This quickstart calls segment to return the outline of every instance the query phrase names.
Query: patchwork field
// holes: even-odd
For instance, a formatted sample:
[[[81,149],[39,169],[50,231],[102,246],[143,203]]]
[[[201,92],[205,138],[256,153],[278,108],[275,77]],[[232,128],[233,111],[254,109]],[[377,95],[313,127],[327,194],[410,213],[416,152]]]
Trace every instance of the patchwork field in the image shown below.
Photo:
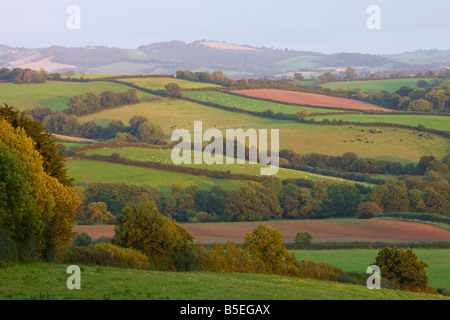
[[[321,85],[324,88],[328,88],[334,90],[341,88],[345,90],[348,88],[353,89],[361,89],[366,92],[379,92],[383,91],[394,92],[401,88],[403,86],[407,86],[414,89],[417,88],[417,82],[421,80],[432,83],[433,79],[417,78],[413,78],[409,79],[392,79],[374,80],[354,81],[346,82],[346,81],[326,83]]]
[[[333,265],[347,272],[364,272],[368,266],[374,262],[378,252],[376,249],[346,249],[342,250],[301,250],[293,251],[298,260],[308,260],[320,263],[325,263]],[[450,264],[450,249],[413,249],[420,259],[426,262],[430,265],[426,270],[429,280],[429,284],[437,288],[450,289],[450,275],[447,268]]]
[[[310,106],[322,106],[340,108],[360,110],[376,110],[390,112],[392,110],[367,103],[359,101],[341,98],[309,93],[272,89],[256,89],[252,90],[238,90],[235,92],[252,97],[268,99],[284,102],[307,105]]]
[[[215,103],[226,106],[252,111],[262,112],[267,110],[271,110],[275,113],[297,114],[300,108],[292,105],[271,102],[249,98],[241,97],[235,95],[214,91],[187,91],[183,92],[183,96],[202,101]],[[322,113],[339,112],[339,110],[334,110],[308,107],[309,113]]]
[[[189,232],[195,236],[195,241],[201,243],[225,243],[229,241],[242,244],[247,233],[251,233],[259,224],[264,224],[277,229],[283,234],[283,241],[289,243],[293,242],[298,231],[306,231],[312,234],[314,242],[387,242],[391,243],[400,242],[427,242],[450,241],[450,231],[434,226],[412,222],[385,220],[334,219],[326,219],[324,220],[279,220],[260,222],[232,222],[210,223],[188,223],[182,224]],[[108,225],[100,226],[73,226],[73,232],[87,232],[94,240],[102,236],[109,237],[114,236],[114,226]]]
[[[432,136],[433,140],[419,139],[420,137],[410,130],[390,128],[382,128],[382,133],[374,134],[366,133],[373,143],[366,143],[357,140],[362,134],[360,130],[369,131],[370,127],[357,127],[316,125],[304,124],[293,121],[285,121],[259,117],[227,111],[182,100],[169,100],[146,102],[104,110],[94,114],[83,116],[78,119],[81,123],[92,120],[106,127],[111,119],[116,119],[126,123],[135,115],[142,115],[161,126],[169,140],[172,130],[183,128],[193,132],[194,121],[203,120],[203,130],[211,128],[224,129],[228,128],[279,129],[280,135],[280,149],[291,149],[301,154],[312,153],[318,153],[334,155],[341,155],[347,152],[354,152],[361,157],[365,157],[404,162],[418,162],[422,156],[431,154],[437,157],[444,157],[450,150],[450,140],[439,136]]]
[[[63,82],[50,81],[40,84],[24,84],[0,83],[0,104],[4,102],[15,107],[20,110],[30,110],[36,107],[48,107],[56,111],[64,110],[68,108],[67,103],[69,99],[76,95],[80,95],[89,92],[99,94],[105,91],[122,92],[130,89],[130,87],[114,83],[98,81],[81,83],[82,82]],[[140,99],[145,99],[153,96],[144,92],[138,91],[138,95]]]

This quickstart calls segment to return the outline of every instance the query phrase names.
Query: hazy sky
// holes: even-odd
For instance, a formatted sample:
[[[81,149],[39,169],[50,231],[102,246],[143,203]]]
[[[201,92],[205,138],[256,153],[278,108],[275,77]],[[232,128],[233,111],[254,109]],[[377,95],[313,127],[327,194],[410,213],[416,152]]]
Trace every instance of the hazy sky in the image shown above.
[[[163,0],[113,0],[0,0],[0,44],[37,48],[57,45],[77,47],[89,45],[101,45],[125,48],[136,48],[140,45],[164,41],[179,40],[187,42],[204,39],[259,46],[325,52],[355,52],[384,54],[397,53],[419,49],[450,49],[450,0],[307,0]],[[366,11],[371,4],[381,8],[381,29],[371,30],[365,24],[370,15]],[[69,15],[65,11],[71,4],[80,7],[80,29],[71,30],[65,25]]]

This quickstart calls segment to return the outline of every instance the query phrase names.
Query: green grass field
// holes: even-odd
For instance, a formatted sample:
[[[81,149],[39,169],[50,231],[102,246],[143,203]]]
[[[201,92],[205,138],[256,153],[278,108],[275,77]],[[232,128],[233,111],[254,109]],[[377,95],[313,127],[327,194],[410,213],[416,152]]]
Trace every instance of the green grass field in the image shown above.
[[[321,57],[317,56],[298,56],[300,57],[295,57],[279,61],[276,64],[280,66],[283,72],[287,71],[306,70],[317,67],[318,63],[321,59]]]
[[[89,155],[93,154],[106,155],[110,155],[117,152],[121,153],[121,156],[125,158],[141,161],[149,161],[154,162],[159,161],[162,163],[173,164],[170,150],[160,150],[141,148],[111,148],[109,149],[99,149],[86,151],[85,153]],[[213,170],[224,171],[230,170],[234,174],[260,175],[260,169],[268,166],[246,162],[246,164],[226,164],[226,157],[224,157],[224,164],[218,165],[194,164],[192,160],[192,164],[180,164],[183,166],[193,167],[197,168]],[[355,183],[351,181],[300,171],[280,168],[276,176],[282,179],[292,178],[295,179],[302,178],[309,179],[313,181],[322,180],[330,180],[342,182]],[[197,158],[201,157],[201,153],[195,152],[192,158],[197,157]]]
[[[301,107],[280,103],[276,103],[255,99],[242,97],[215,91],[187,91],[182,94],[184,96],[202,101],[215,103],[226,106],[252,111],[263,112],[269,109],[275,113],[293,114],[297,114],[300,108]],[[339,110],[323,109],[319,108],[307,107],[310,113],[320,113],[343,112]]]
[[[0,300],[32,300],[36,299],[49,300],[200,300],[377,300],[404,300],[445,299],[443,296],[413,293],[405,291],[383,289],[379,290],[370,290],[364,286],[289,277],[243,273],[199,272],[166,272],[91,266],[81,266],[81,290],[68,290],[66,283],[69,276],[66,272],[68,265],[53,263],[35,263],[11,266],[0,270]]]
[[[215,186],[221,186],[229,190],[235,189],[246,183],[245,181],[219,179],[158,170],[112,163],[103,162],[88,160],[67,160],[66,164],[69,176],[75,178],[75,185],[86,185],[90,183],[113,183],[122,182],[139,185],[144,185],[153,188],[157,188],[164,193],[168,192],[171,184],[179,184],[184,186],[197,185],[202,189],[209,190]]]
[[[122,81],[134,84],[138,86],[155,90],[165,90],[165,86],[169,83],[175,83],[179,85],[183,89],[189,89],[212,88],[220,88],[221,86],[213,84],[190,81],[171,78],[131,78],[129,79],[123,79]]]
[[[30,110],[36,107],[48,107],[56,111],[64,110],[68,108],[67,103],[70,98],[76,95],[80,95],[89,92],[99,94],[104,91],[122,92],[131,89],[127,86],[108,82],[103,82],[99,81],[82,83],[78,82],[63,82],[50,81],[40,84],[24,84],[0,83],[0,103],[6,103],[14,106],[20,110]],[[140,99],[145,99],[153,96],[149,94],[139,91],[138,95]]]
[[[365,272],[368,265],[373,264],[379,250],[365,249],[347,249],[343,250],[294,250],[295,255],[298,260],[308,260],[320,263],[325,263],[333,265],[340,268],[344,271],[349,272]],[[419,259],[425,261],[430,265],[426,270],[429,280],[429,284],[437,288],[450,289],[450,275],[449,271],[450,261],[450,249],[414,249],[413,251],[418,255]]]
[[[391,115],[387,114],[379,115],[367,115],[362,114],[350,115],[341,115],[338,114],[334,115],[321,116],[319,115],[313,117],[316,121],[320,121],[324,119],[334,120],[332,119],[354,122],[379,122],[399,124],[404,125],[413,126],[417,127],[419,124],[423,125],[427,128],[431,128],[446,131],[450,131],[450,117],[442,116],[418,115]]]
[[[421,139],[410,130],[390,128],[382,128],[382,134],[372,134],[367,136],[375,143],[366,143],[357,141],[361,129],[368,131],[370,127],[327,126],[304,124],[293,121],[286,121],[259,117],[227,111],[182,100],[165,100],[153,101],[104,110],[98,113],[79,117],[81,123],[92,120],[106,127],[110,120],[116,119],[126,123],[135,115],[143,115],[161,127],[169,139],[174,126],[192,131],[194,122],[201,120],[203,124],[203,130],[212,128],[223,129],[231,128],[254,129],[279,129],[280,137],[280,149],[291,149],[301,154],[313,153],[313,152],[332,155],[341,155],[347,152],[354,152],[361,157],[374,158],[403,162],[418,162],[422,156],[431,154],[441,158],[450,152],[450,140],[439,136],[433,136],[433,140],[427,140]],[[352,140],[355,142],[343,142]]]
[[[320,86],[334,90],[338,88],[347,89],[347,88],[354,89],[361,89],[366,92],[379,92],[383,91],[394,92],[401,88],[402,86],[406,86],[410,87],[414,89],[417,88],[417,81],[422,80],[429,82],[427,83],[432,83],[433,79],[410,78],[412,79],[392,79],[374,80],[354,81],[350,81],[348,84],[346,81],[340,82],[335,82],[327,83]]]

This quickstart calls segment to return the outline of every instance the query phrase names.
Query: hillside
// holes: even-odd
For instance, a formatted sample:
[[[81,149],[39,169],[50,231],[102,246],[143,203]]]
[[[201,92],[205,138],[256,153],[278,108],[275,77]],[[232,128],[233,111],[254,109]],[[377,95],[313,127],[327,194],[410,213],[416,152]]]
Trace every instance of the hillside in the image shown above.
[[[195,272],[165,272],[90,266],[82,266],[82,290],[68,290],[66,286],[67,275],[66,271],[67,265],[57,264],[34,263],[13,266],[8,268],[6,272],[0,274],[0,282],[2,286],[0,293],[0,300],[28,299],[61,300],[192,300],[353,300],[423,300],[446,299],[439,295],[420,294],[404,291],[383,289],[379,290],[369,290],[363,286],[324,281],[245,273]]]
[[[133,49],[114,48],[101,46],[69,47],[54,46],[45,48],[16,48],[0,45],[0,67],[16,68],[30,68],[36,70],[43,68],[49,72],[64,72],[70,69],[76,72],[114,74],[173,74],[178,70],[207,71],[223,70],[228,77],[237,78],[242,76],[265,77],[279,77],[285,74],[292,76],[292,72],[304,72],[306,76],[331,71],[339,72],[350,66],[354,67],[363,72],[398,70],[399,69],[412,72],[443,68],[449,65],[450,57],[448,51],[425,51],[387,56],[355,53],[344,53],[325,54],[317,52],[299,51],[242,45],[213,41],[202,40],[189,43],[178,41],[162,42],[143,45]]]

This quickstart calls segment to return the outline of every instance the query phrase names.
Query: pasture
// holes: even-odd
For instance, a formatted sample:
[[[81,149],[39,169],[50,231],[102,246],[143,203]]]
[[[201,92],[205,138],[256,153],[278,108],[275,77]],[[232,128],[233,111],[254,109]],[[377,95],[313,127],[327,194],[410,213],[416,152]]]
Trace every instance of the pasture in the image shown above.
[[[407,291],[391,290],[369,290],[364,286],[325,281],[270,275],[243,273],[205,272],[167,272],[92,266],[81,266],[81,290],[68,290],[66,283],[69,275],[66,273],[67,265],[54,263],[34,263],[15,265],[7,268],[0,272],[0,300],[164,300],[300,300],[304,299],[333,300],[353,300],[357,299],[376,300],[401,300],[446,299],[443,296],[413,293]]]
[[[406,113],[405,114],[399,115],[382,114],[378,115],[372,114],[363,114],[341,115],[341,114],[322,116],[318,115],[313,117],[308,117],[307,119],[314,118],[317,122],[326,119],[333,120],[333,119],[346,121],[353,122],[364,122],[373,123],[378,122],[398,124],[412,126],[416,127],[420,124],[426,127],[426,128],[430,128],[445,131],[450,131],[450,117],[446,116],[418,115],[410,115]]]
[[[327,83],[320,85],[324,88],[335,90],[339,88],[346,90],[347,88],[354,89],[361,89],[366,92],[379,92],[383,91],[394,92],[401,88],[403,86],[407,86],[413,89],[417,88],[417,82],[421,80],[432,83],[433,79],[417,78],[409,78],[405,79],[388,79],[374,80],[354,81],[346,82],[348,81],[333,82]]]
[[[215,186],[221,186],[230,191],[248,182],[235,180],[228,180],[197,176],[146,168],[89,160],[67,160],[66,164],[69,176],[75,179],[75,185],[86,185],[90,183],[113,183],[122,182],[139,185],[144,185],[150,188],[157,188],[164,193],[169,191],[169,186],[176,183],[184,186],[197,185],[203,189],[209,190]]]
[[[26,84],[0,83],[0,104],[4,102],[15,107],[20,110],[30,110],[36,107],[40,107],[44,108],[48,107],[55,111],[60,111],[68,108],[67,103],[69,99],[76,95],[81,95],[90,92],[99,94],[105,91],[122,92],[130,89],[130,87],[114,83],[98,81],[92,82],[67,82],[47,81],[46,83],[36,84]],[[138,91],[138,97],[142,100],[153,96],[144,92]]]
[[[418,162],[422,156],[431,154],[441,158],[450,152],[450,140],[443,137],[432,135],[433,139],[426,140],[422,139],[411,130],[390,128],[381,128],[382,133],[373,134],[365,133],[372,143],[357,140],[363,133],[359,130],[377,129],[369,127],[339,126],[316,125],[258,117],[245,114],[227,111],[182,100],[165,99],[124,106],[116,108],[103,110],[94,114],[79,117],[80,123],[92,120],[106,127],[110,120],[116,119],[126,123],[135,115],[142,115],[161,126],[168,139],[175,129],[183,128],[193,132],[194,121],[203,121],[203,130],[213,128],[220,129],[235,128],[250,129],[278,129],[280,134],[280,149],[291,149],[300,154],[315,153],[334,155],[341,155],[347,152],[354,152],[360,157],[373,158],[403,162]]]
[[[171,157],[171,150],[163,150],[140,148],[109,148],[107,149],[98,149],[85,151],[86,154],[111,155],[114,153],[120,153],[122,157],[134,160],[143,161],[160,162],[164,164],[173,164]],[[200,158],[203,156],[198,152],[194,152],[192,155],[192,164],[180,164],[184,166],[192,167],[217,171],[229,171],[233,174],[242,174],[259,176],[261,168],[268,166],[257,163],[251,163],[247,160],[245,164],[237,164],[233,158],[234,164],[226,164],[226,157],[223,157],[223,164],[219,164],[209,165],[204,163],[202,164],[194,164],[193,162],[194,158]],[[324,180],[332,180],[338,182],[344,182],[353,183],[355,182],[342,179],[320,175],[312,173],[288,169],[280,168],[276,176],[282,179],[292,178],[297,179],[301,178],[305,179],[309,179],[313,181]]]
[[[233,107],[250,111],[263,112],[267,110],[270,110],[275,113],[293,114],[297,114],[300,108],[297,106],[287,104],[270,102],[257,99],[247,98],[216,91],[187,91],[182,94],[189,98],[195,99],[206,102],[210,102],[230,107]],[[309,107],[307,109],[312,113],[322,113],[339,112],[339,110],[334,110]]]
[[[374,263],[378,250],[374,249],[345,249],[341,250],[292,250],[298,260],[308,260],[320,263],[325,263],[333,265],[347,272],[365,272],[368,266]],[[429,280],[429,284],[437,288],[450,289],[450,273],[447,271],[450,264],[450,249],[414,249],[413,251],[418,255],[419,259],[426,262],[430,265],[426,270]]]
[[[214,84],[198,82],[184,80],[172,78],[154,78],[148,77],[150,78],[136,78],[122,79],[122,81],[134,84],[138,86],[150,89],[157,90],[165,90],[165,86],[169,83],[175,83],[179,85],[183,89],[190,89],[213,88],[221,88],[221,86]]]

